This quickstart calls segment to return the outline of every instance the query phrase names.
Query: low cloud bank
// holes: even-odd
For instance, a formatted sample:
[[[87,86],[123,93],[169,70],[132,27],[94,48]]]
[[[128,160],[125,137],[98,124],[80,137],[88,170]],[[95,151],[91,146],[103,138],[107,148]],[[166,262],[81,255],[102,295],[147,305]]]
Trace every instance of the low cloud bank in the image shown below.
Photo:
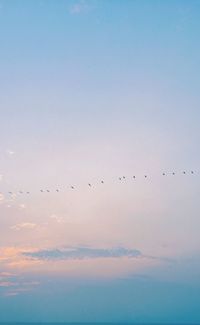
[[[110,248],[99,248],[79,247],[75,247],[73,248],[52,249],[50,250],[42,250],[35,252],[26,252],[22,254],[24,255],[35,259],[44,260],[79,260],[86,259],[109,258],[117,258],[128,257],[132,258],[141,257],[142,253],[138,250],[134,249],[129,249],[122,247],[114,248],[108,249]]]

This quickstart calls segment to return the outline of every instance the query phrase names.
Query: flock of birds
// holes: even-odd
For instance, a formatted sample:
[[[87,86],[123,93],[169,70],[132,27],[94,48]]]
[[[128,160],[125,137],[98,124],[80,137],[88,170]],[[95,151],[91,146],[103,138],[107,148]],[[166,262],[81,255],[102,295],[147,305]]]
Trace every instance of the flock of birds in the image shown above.
[[[57,192],[57,193],[62,191],[61,189],[57,188],[53,190],[47,189],[40,189],[39,191],[40,193],[44,193]],[[24,191],[20,190],[16,192],[18,193],[12,191],[8,191],[8,194],[11,195],[22,194],[26,194],[28,195],[32,193],[29,191]],[[177,174],[175,172],[169,173],[163,172],[162,175],[163,176],[171,175],[174,176]],[[194,174],[194,171],[192,170],[188,172],[184,171],[182,171],[181,174]],[[122,177],[118,177],[118,181],[122,181],[126,179],[126,176],[120,176]],[[71,190],[75,190],[76,188],[76,186],[72,185],[69,187]],[[87,185],[90,189],[93,185],[92,183],[87,183]],[[102,181],[101,179],[100,184],[104,184],[105,183],[103,179]],[[148,179],[148,175],[144,174],[146,175],[142,176],[146,179],[147,177]],[[131,177],[134,179],[136,179],[136,176],[134,175]]]

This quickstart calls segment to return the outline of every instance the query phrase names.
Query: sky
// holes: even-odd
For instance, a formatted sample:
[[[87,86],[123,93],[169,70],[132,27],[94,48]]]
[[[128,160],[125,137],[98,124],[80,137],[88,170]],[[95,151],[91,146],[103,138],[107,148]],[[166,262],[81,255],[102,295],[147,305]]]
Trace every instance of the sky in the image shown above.
[[[0,0],[0,322],[45,322],[54,321],[65,322],[200,323],[199,299],[200,295],[200,239],[199,235],[200,189],[200,130],[200,94],[199,90],[200,78],[200,1],[194,0],[73,0]]]

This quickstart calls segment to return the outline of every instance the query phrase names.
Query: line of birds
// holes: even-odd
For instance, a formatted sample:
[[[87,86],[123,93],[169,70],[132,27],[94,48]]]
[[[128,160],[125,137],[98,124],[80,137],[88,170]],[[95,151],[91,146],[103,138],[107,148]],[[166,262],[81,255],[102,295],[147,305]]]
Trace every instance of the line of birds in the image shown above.
[[[19,192],[18,190],[18,194],[25,194],[29,195],[30,193],[30,191],[24,191],[20,190]],[[43,193],[49,193],[52,192],[48,189],[44,190],[46,189],[40,189],[40,192]],[[126,177],[124,176],[122,176],[117,178],[119,179],[117,180],[122,181],[126,179]],[[17,193],[10,191],[9,190],[8,194],[13,195],[14,195]],[[164,172],[163,171],[162,176],[164,176],[168,175],[168,174]],[[72,186],[69,187],[73,190],[75,189],[75,186],[70,185]],[[92,187],[92,184],[90,183],[87,184],[88,187]],[[57,188],[55,191],[56,192],[60,192],[61,190]],[[193,174],[194,174],[194,171],[192,170],[188,173]],[[136,179],[136,176],[134,175],[131,177],[134,179]],[[104,180],[101,180],[100,183],[103,184],[104,184]],[[183,171],[182,174],[186,175],[186,171]],[[176,175],[176,173],[174,172],[172,172],[171,175]],[[148,174],[147,176],[145,173],[144,178],[148,178]]]

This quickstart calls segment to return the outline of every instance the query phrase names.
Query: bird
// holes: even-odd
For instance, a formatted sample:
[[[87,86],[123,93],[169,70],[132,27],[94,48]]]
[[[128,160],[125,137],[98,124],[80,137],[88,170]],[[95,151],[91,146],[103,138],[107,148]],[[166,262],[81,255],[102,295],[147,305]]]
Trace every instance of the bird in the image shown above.
[[[89,186],[91,187],[92,186],[89,182],[88,185]]]
[[[173,172],[172,175],[175,175],[175,172]]]
[[[71,189],[74,189],[74,186],[71,186]]]
[[[192,172],[191,170],[191,174],[194,174],[193,170]]]
[[[40,192],[45,192],[42,190],[40,190]]]
[[[25,193],[30,194],[30,192],[28,191]]]
[[[47,190],[45,190],[49,193],[51,191]]]
[[[101,183],[104,184],[104,181],[102,179]]]
[[[134,174],[133,178],[135,179],[136,177]]]
[[[161,175],[165,176],[167,174],[164,173]]]
[[[186,174],[185,170],[184,172],[183,170],[183,174]]]
[[[59,192],[59,189],[56,189],[56,192]]]
[[[121,177],[119,177],[120,182],[121,181]]]
[[[124,179],[127,177],[123,176],[123,180]]]
[[[147,178],[147,175],[143,176],[146,178]]]
[[[23,191],[19,191],[20,194],[23,194]]]

